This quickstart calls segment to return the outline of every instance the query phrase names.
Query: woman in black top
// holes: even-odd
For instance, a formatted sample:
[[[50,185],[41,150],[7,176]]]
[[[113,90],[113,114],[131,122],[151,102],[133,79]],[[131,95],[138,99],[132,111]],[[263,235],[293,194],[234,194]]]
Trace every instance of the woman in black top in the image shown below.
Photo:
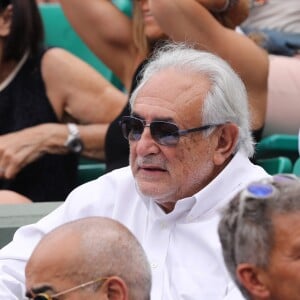
[[[43,26],[37,5],[35,0],[0,0],[0,177],[0,189],[16,191],[36,202],[47,201],[63,201],[71,190],[77,185],[77,165],[79,152],[89,157],[103,159],[103,149],[98,137],[106,130],[108,125],[120,112],[126,101],[126,96],[112,87],[94,70],[85,63],[64,50],[56,48],[45,49],[43,45]],[[67,142],[74,137],[83,144],[83,149],[76,148]],[[66,122],[77,123],[78,133],[69,132]],[[114,99],[109,98],[113,89]]]

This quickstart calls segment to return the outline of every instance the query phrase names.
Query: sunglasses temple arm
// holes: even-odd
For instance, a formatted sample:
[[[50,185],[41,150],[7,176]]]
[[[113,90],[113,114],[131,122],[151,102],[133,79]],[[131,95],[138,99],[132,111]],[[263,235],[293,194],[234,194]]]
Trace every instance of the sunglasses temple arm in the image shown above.
[[[81,284],[77,286],[64,291],[58,293],[54,295],[51,296],[53,297],[57,297],[74,291],[85,287],[98,282],[104,280],[108,279],[106,278],[99,278],[95,280],[94,280]]]

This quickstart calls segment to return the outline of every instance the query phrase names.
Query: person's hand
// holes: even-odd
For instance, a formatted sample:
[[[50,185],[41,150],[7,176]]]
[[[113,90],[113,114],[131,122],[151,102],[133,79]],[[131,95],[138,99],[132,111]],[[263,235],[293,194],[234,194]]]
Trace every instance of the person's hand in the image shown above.
[[[239,0],[237,1],[233,1],[233,3],[235,3],[227,12],[218,14],[217,12],[214,16],[226,27],[233,29],[247,19],[249,12],[250,7],[249,0]]]
[[[41,156],[47,151],[47,146],[46,144],[49,137],[49,133],[47,129],[46,125],[39,125],[37,126],[11,133],[0,136],[0,178],[11,179],[15,177],[21,169]]]

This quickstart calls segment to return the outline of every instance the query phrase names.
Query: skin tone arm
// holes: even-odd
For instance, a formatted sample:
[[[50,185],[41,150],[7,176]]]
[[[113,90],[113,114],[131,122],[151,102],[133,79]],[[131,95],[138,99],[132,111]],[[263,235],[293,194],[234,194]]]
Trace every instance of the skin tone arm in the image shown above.
[[[3,204],[25,204],[32,203],[28,198],[20,194],[16,193],[12,191],[6,190],[1,190],[0,193],[0,205]]]
[[[137,66],[143,58],[138,58],[138,52],[133,42],[132,27],[132,21],[125,15],[109,0],[91,0],[87,1],[77,0],[60,0],[61,5],[68,19],[74,28],[90,48],[114,73],[121,81],[125,87],[129,90],[131,83],[132,76]]]
[[[236,26],[241,24],[248,17],[249,13],[249,0],[238,0],[236,3],[225,12],[220,14],[216,13],[217,17],[219,15],[220,19],[222,20],[222,24],[226,26],[227,27],[234,29]],[[200,4],[201,4],[209,10],[213,12],[214,11],[221,10],[226,6],[228,1],[226,0],[195,0]]]
[[[150,0],[150,4],[151,10],[164,32],[168,34],[174,41],[196,41],[199,49],[206,50],[217,54],[230,63],[231,65],[244,81],[248,91],[251,111],[252,111],[252,128],[257,129],[263,126],[265,115],[267,91],[268,65],[268,57],[267,53],[254,44],[251,40],[241,34],[239,34],[234,31],[223,26],[201,5],[195,0]]]
[[[42,73],[45,83],[48,97],[58,118],[62,123],[66,120],[77,123],[84,146],[83,155],[93,158],[104,159],[104,145],[107,129],[109,124],[121,111],[127,100],[127,95],[118,90],[103,78],[100,74],[90,67],[84,62],[64,50],[53,48],[44,55],[42,62]],[[69,151],[64,145],[68,135],[68,130],[66,124],[49,123],[39,125],[16,132],[0,136],[0,166],[5,170],[0,175],[0,177],[12,178],[25,166],[38,158],[45,153],[63,154]]]
[[[225,5],[227,1],[225,0],[194,0],[197,2],[201,4],[209,10],[213,11],[214,10],[218,10],[222,9]]]

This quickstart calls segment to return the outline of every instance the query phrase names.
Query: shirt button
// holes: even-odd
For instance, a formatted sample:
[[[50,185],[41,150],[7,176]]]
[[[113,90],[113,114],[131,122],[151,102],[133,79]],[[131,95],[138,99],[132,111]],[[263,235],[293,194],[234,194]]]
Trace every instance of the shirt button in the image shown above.
[[[168,227],[167,223],[161,222],[160,226],[162,229],[166,229]]]
[[[156,269],[158,267],[157,263],[151,263],[151,267],[152,269]]]

